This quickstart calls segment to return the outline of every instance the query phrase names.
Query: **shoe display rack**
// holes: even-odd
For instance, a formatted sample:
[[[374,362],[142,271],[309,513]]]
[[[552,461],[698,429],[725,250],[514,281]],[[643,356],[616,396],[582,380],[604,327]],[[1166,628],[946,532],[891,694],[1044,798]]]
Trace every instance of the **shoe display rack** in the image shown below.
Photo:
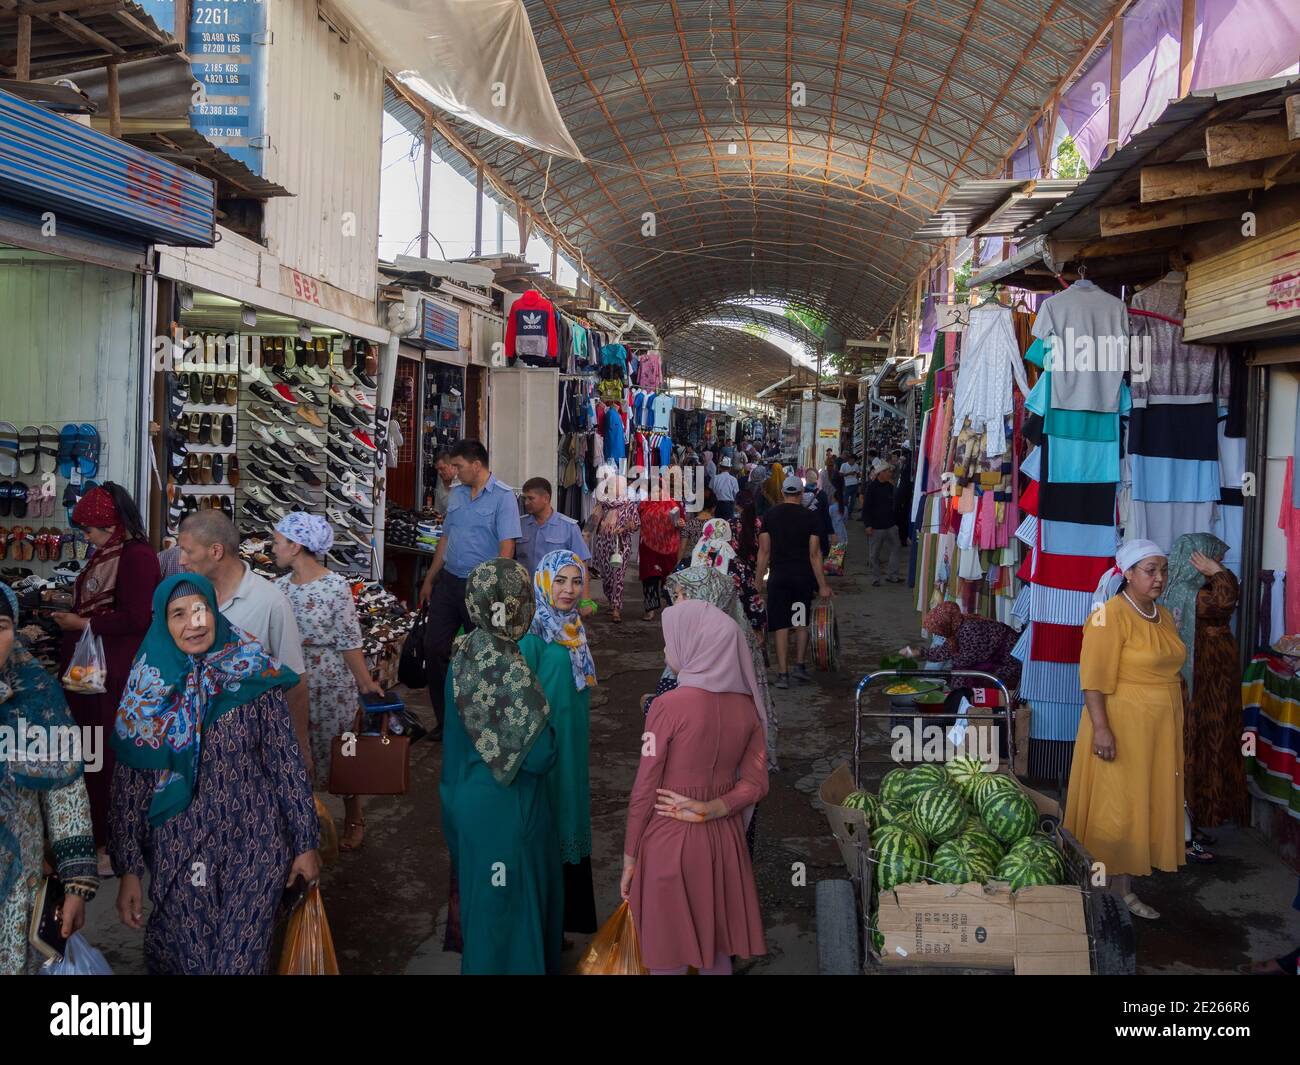
[[[386,444],[386,420],[380,433],[376,407],[377,361],[372,344],[358,339],[341,351],[338,363],[331,368],[326,451],[326,487],[327,513],[335,530],[335,544],[325,559],[332,569],[369,576],[373,571],[373,533],[377,482],[383,475]]]
[[[236,444],[239,409],[240,378],[238,352],[224,349],[216,336],[197,334],[180,363],[167,374],[169,423],[165,442],[169,468],[166,524],[168,536],[175,537],[183,518],[202,509],[219,509],[234,518],[235,488],[240,476]]]

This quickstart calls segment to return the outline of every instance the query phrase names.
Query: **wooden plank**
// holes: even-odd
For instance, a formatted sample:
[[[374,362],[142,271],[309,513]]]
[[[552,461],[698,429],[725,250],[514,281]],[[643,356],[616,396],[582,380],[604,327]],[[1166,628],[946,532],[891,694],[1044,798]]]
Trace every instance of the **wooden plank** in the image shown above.
[[[112,56],[123,56],[126,50],[114,42],[86,26],[75,18],[65,13],[57,13],[45,17],[45,21],[54,26],[70,37],[100,49],[106,54]]]
[[[1195,54],[1196,0],[1182,0],[1182,12],[1180,38],[1179,81],[1178,98],[1186,97],[1191,90]]]
[[[1284,124],[1267,121],[1225,123],[1208,127],[1205,131],[1205,143],[1208,167],[1215,168],[1252,161],[1272,158],[1290,153],[1294,149]]]
[[[107,89],[109,116],[109,135],[120,140],[122,133],[122,121],[120,99],[118,63],[112,62],[107,64],[106,70],[107,76]]]
[[[1103,238],[1235,217],[1248,208],[1247,200],[1233,195],[1186,202],[1172,202],[1153,205],[1144,205],[1133,202],[1099,208],[1100,231]]]
[[[1293,140],[1300,139],[1300,95],[1289,96],[1285,102],[1286,124],[1289,138]]]
[[[17,38],[17,56],[15,66],[15,75],[17,81],[28,81],[31,77],[32,19],[30,15],[23,14],[18,17]]]
[[[1174,163],[1143,167],[1141,171],[1141,203],[1149,203],[1181,198],[1205,196],[1265,187],[1268,164],[1264,159],[1210,170],[1203,162]],[[1282,174],[1274,183],[1288,183],[1299,178],[1293,174]]]
[[[1117,18],[1114,23],[1111,39],[1110,87],[1108,125],[1108,140],[1105,154],[1108,159],[1118,150],[1122,78],[1123,18]]]

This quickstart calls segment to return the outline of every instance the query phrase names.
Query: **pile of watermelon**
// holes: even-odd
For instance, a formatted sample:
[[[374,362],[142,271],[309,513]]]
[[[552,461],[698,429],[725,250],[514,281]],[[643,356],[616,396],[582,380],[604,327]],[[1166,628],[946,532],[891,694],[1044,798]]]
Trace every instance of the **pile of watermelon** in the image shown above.
[[[1010,776],[986,772],[979,759],[962,756],[942,765],[928,764],[895,768],[884,775],[877,793],[852,791],[840,805],[862,811],[873,845],[876,889],[884,892],[906,883],[925,882],[956,884],[1006,881],[1014,892],[1022,887],[1062,883],[1066,878],[1065,860],[1054,838],[1039,831],[1038,809]]]

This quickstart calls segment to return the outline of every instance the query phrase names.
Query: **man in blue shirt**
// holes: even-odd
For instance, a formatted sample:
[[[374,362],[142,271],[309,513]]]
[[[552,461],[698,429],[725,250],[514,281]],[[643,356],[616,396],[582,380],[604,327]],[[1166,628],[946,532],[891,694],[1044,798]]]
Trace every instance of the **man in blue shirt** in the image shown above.
[[[421,589],[421,602],[427,604],[426,649],[430,698],[438,722],[431,738],[441,740],[445,706],[444,689],[457,630],[463,626],[467,633],[474,628],[465,603],[466,580],[473,568],[494,557],[514,558],[521,528],[515,491],[495,480],[488,467],[488,452],[478,440],[462,440],[451,450],[450,459],[460,483],[452,489],[439,543]]]
[[[555,511],[552,505],[552,486],[545,478],[535,477],[524,483],[522,492],[525,514],[521,520],[521,537],[516,555],[518,561],[534,574],[543,556],[553,551],[568,549],[586,563],[590,562],[591,552],[576,520]],[[589,599],[588,574],[584,571],[580,600]],[[591,608],[579,606],[579,613],[585,617],[591,614]]]

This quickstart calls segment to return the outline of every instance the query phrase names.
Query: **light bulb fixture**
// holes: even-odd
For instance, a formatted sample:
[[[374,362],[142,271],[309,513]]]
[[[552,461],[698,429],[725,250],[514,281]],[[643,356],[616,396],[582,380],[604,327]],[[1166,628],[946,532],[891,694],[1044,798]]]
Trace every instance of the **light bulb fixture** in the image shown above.
[[[246,305],[242,305],[240,311],[240,316],[242,324],[247,328],[254,328],[257,324],[257,312],[253,307]]]

